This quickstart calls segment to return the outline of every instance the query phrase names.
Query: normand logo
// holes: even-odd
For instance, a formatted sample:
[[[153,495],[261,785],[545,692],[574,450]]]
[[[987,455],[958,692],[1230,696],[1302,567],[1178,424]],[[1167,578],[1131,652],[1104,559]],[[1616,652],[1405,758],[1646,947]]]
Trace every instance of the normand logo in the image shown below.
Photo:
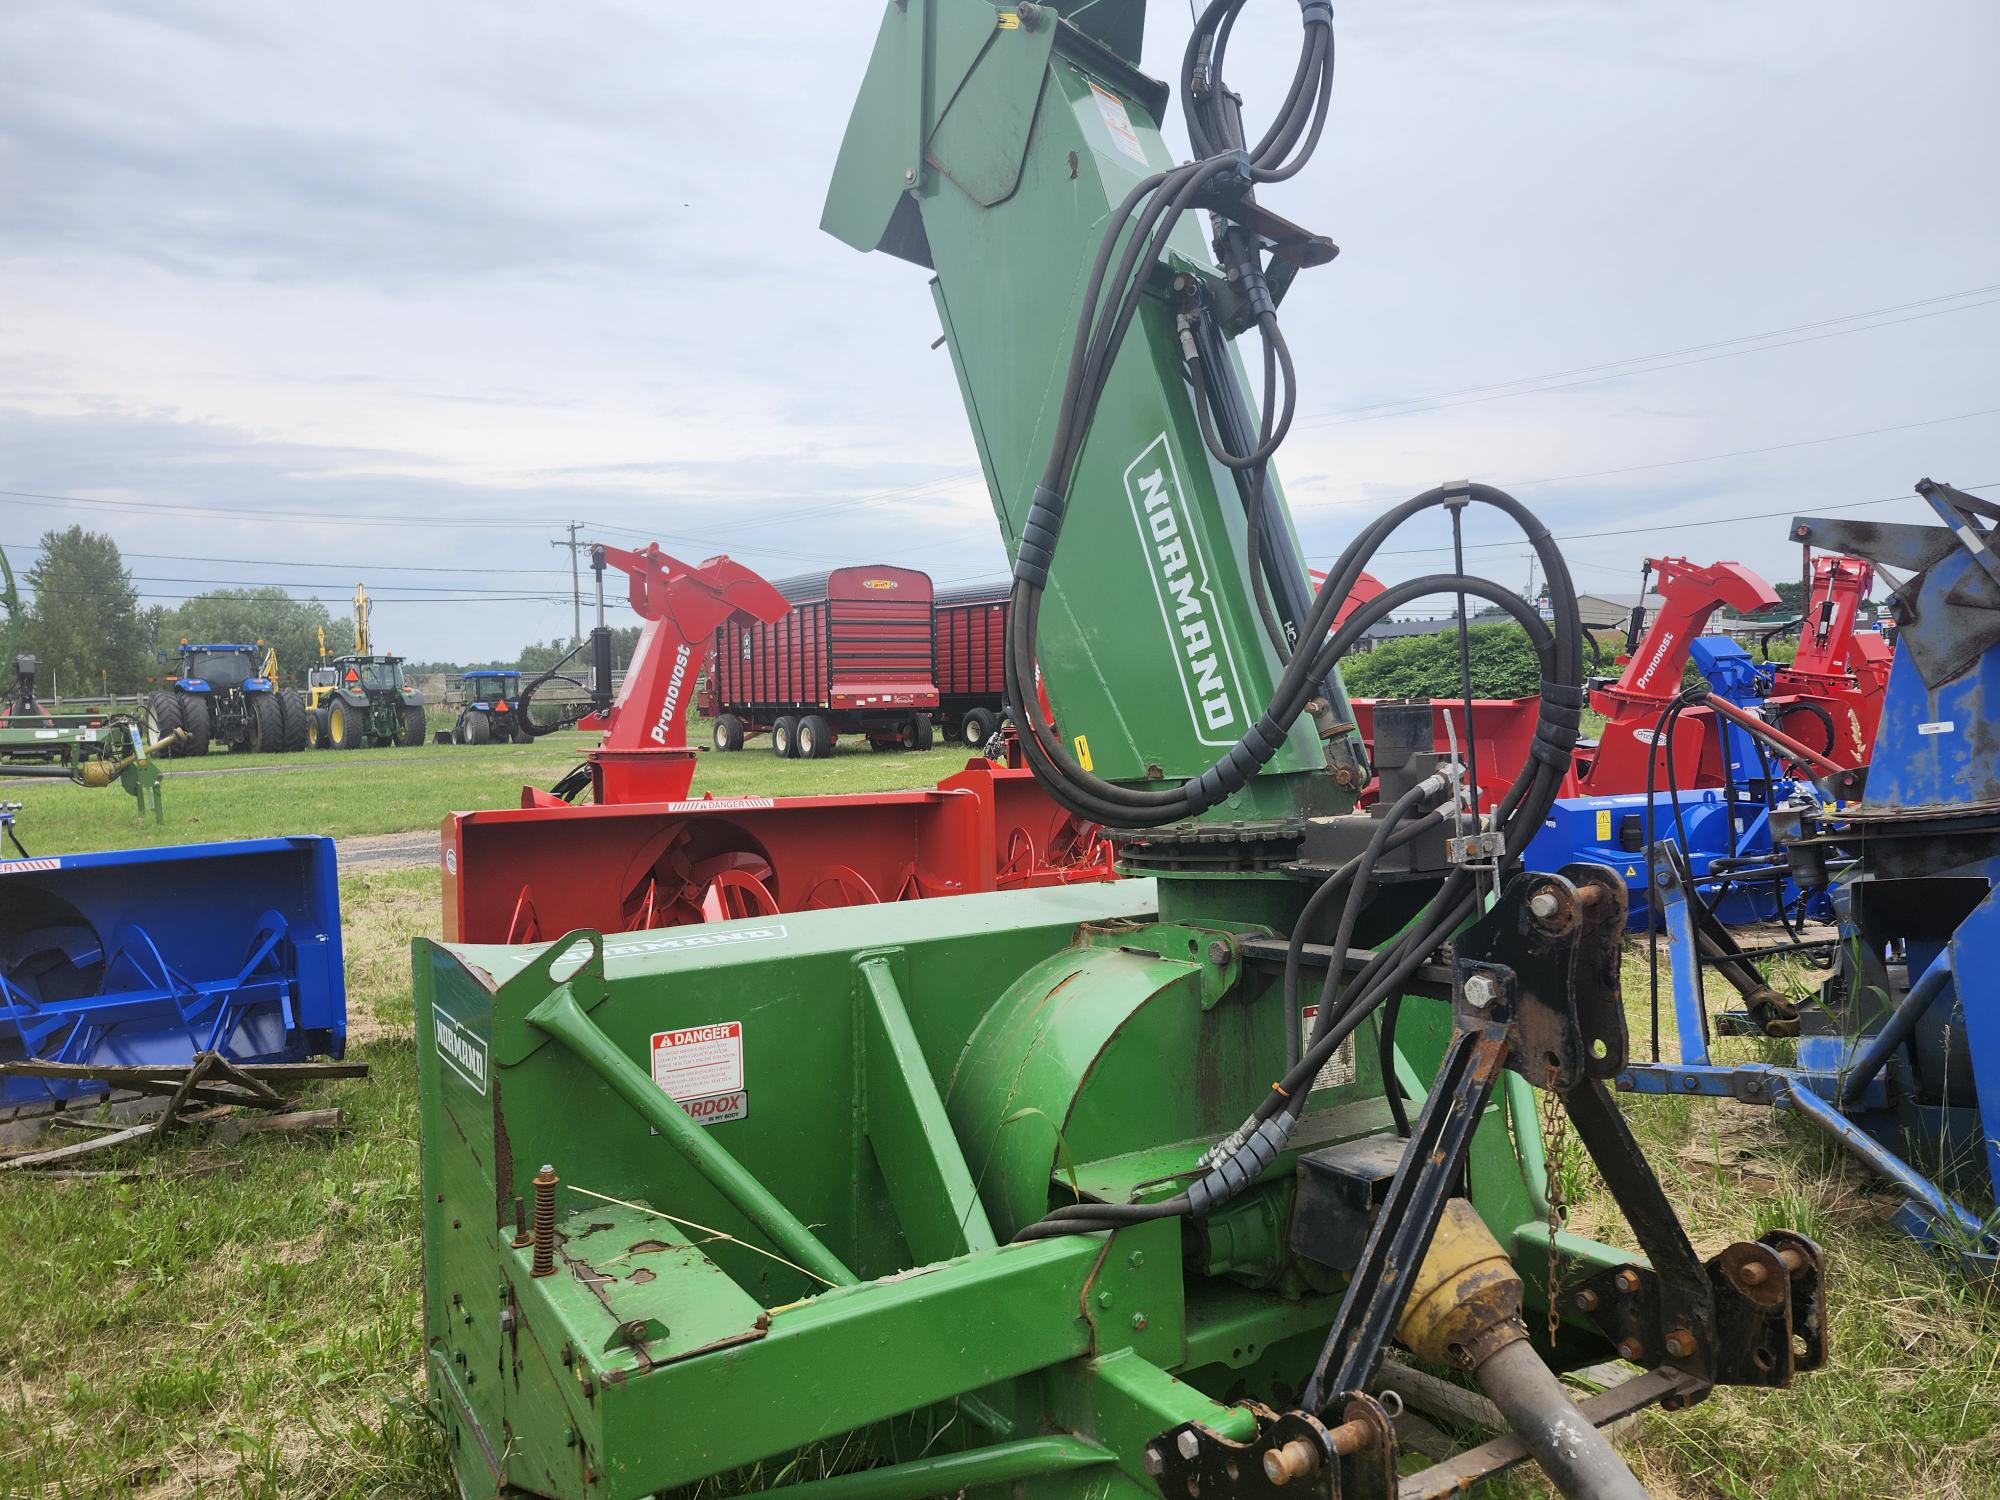
[[[1245,724],[1242,693],[1229,644],[1215,624],[1218,613],[1211,577],[1192,526],[1174,458],[1164,433],[1154,440],[1125,471],[1124,481],[1165,625],[1177,644],[1175,660],[1197,740],[1204,745],[1229,746],[1240,740]]]

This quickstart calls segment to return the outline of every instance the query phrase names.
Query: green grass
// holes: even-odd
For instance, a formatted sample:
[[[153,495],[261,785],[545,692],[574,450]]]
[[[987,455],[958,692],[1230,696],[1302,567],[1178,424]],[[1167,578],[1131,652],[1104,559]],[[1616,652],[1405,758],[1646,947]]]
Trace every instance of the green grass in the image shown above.
[[[35,854],[322,832],[347,838],[433,828],[447,811],[517,805],[523,784],[547,788],[577,763],[596,736],[565,732],[526,745],[438,746],[258,755],[213,751],[206,757],[163,762],[163,824],[137,813],[132,799],[117,788],[89,790],[59,780],[0,784],[0,800],[22,802],[19,829],[24,845]],[[797,795],[927,787],[961,767],[968,756],[964,748],[878,754],[861,740],[842,740],[828,760],[780,761],[761,736],[736,755],[699,751],[693,795]],[[695,744],[707,744],[706,723],[689,729]]]
[[[439,931],[438,875],[430,868],[352,874],[342,882],[353,1055],[372,1063],[368,1081],[319,1086],[306,1101],[345,1109],[348,1128],[335,1139],[252,1136],[226,1149],[193,1134],[119,1160],[147,1173],[134,1181],[0,1181],[0,1496],[357,1500],[452,1493],[423,1397],[416,1095],[407,953],[410,937]],[[1626,1113],[1702,1253],[1778,1224],[1819,1238],[1828,1258],[1832,1364],[1787,1392],[1723,1391],[1683,1414],[1648,1414],[1626,1449],[1655,1495],[1760,1500],[2000,1496],[2000,1310],[1888,1226],[1896,1200],[1795,1120],[1719,1100],[1625,1100]],[[430,828],[451,808],[513,805],[523,782],[545,785],[574,762],[582,738],[564,743],[263,758],[212,755],[199,770],[276,765],[270,773],[170,780],[166,829],[131,821],[123,795],[58,785],[27,788],[29,847],[54,850],[292,832],[387,833]],[[929,785],[964,762],[962,750],[887,756],[847,747],[828,763],[777,762],[761,745],[742,755],[701,757],[696,792],[773,794]],[[1573,1192],[1572,1227],[1611,1241],[1630,1240],[1575,1146],[1560,1173]],[[1644,1048],[1645,969],[1629,961],[1625,976],[1632,1032]],[[776,1463],[737,1480],[752,1489],[798,1473]],[[835,1449],[812,1458],[812,1473],[845,1467],[855,1456]],[[1526,1476],[1496,1491],[1513,1497],[1548,1493]],[[1719,1040],[1720,1056],[1750,1057],[1758,1042]]]
[[[345,882],[353,1056],[371,1063],[369,1079],[316,1086],[305,1102],[343,1108],[346,1128],[336,1139],[254,1135],[225,1150],[192,1133],[148,1155],[128,1149],[118,1161],[148,1174],[133,1182],[0,1180],[0,1221],[8,1225],[0,1265],[0,1494],[44,1496],[445,1497],[450,1483],[424,1403],[420,1362],[417,1106],[407,967],[408,937],[436,928],[437,876],[429,869],[368,875]]]

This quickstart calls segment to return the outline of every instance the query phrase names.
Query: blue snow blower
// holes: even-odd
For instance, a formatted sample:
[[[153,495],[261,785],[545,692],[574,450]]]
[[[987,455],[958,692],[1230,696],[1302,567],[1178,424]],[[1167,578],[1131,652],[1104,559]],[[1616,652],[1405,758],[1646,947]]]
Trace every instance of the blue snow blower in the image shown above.
[[[0,861],[0,1060],[111,1066],[185,1065],[205,1051],[241,1064],[341,1057],[345,1040],[345,997],[334,843],[323,837],[294,837]],[[0,1077],[0,1106],[15,1107],[106,1091],[97,1080]]]

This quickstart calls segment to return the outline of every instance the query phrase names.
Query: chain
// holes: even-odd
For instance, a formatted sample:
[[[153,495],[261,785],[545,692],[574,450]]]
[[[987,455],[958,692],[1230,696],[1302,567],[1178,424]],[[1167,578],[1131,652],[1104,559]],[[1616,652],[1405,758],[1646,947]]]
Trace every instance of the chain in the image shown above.
[[[1568,1113],[1556,1088],[1560,1071],[1552,1063],[1546,1084],[1550,1105],[1542,1122],[1546,1190],[1548,1235],[1545,1292],[1547,1308],[1547,1328],[1552,1349],[1559,1334],[1561,1323],[1557,1237],[1562,1224],[1566,1203],[1562,1180],[1563,1157],[1567,1139]]]

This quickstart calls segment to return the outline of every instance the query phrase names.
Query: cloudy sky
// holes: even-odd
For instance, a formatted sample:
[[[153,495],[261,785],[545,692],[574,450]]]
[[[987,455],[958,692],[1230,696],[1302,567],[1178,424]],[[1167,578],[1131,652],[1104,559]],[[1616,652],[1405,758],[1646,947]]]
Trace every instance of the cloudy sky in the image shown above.
[[[22,567],[45,528],[82,522],[115,535],[146,597],[167,602],[224,582],[279,582],[339,605],[359,577],[378,598],[378,639],[413,656],[486,656],[569,631],[564,522],[614,542],[651,537],[689,558],[725,550],[773,577],[847,561],[902,561],[948,581],[996,576],[1004,566],[921,272],[883,256],[858,256],[816,230],[825,183],[877,23],[873,4],[480,3],[12,0],[0,14],[0,491],[0,543]],[[1334,122],[1312,167],[1272,204],[1342,243],[1339,262],[1302,279],[1285,306],[1303,415],[1280,460],[1309,554],[1332,555],[1373,508],[1448,477],[1510,485],[1564,537],[1582,587],[1627,590],[1649,551],[1733,558],[1792,577],[1783,517],[1835,504],[1893,518],[1916,477],[2000,482],[1999,11],[1987,0],[1911,4],[1364,0],[1341,7]],[[1296,7],[1258,0],[1231,55],[1231,81],[1261,120],[1294,58]],[[1148,67],[1168,77],[1186,35],[1180,6],[1155,0]],[[1503,580],[1525,582],[1525,555],[1511,544],[1476,553]],[[1385,576],[1428,570],[1440,557],[1399,549]]]

